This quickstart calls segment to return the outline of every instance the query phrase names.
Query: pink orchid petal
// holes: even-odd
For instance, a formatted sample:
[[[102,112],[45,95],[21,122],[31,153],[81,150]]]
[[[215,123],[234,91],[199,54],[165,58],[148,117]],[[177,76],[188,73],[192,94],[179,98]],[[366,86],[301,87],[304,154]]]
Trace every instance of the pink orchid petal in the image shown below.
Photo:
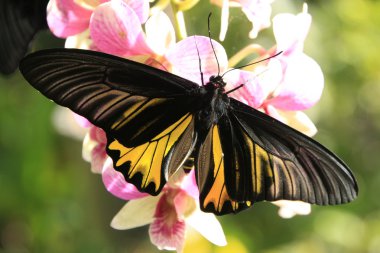
[[[208,240],[214,244],[220,246],[225,246],[227,243],[226,238],[224,234],[223,229],[219,222],[213,214],[209,213],[205,213],[198,209],[191,214],[191,215],[186,218],[186,224],[192,227]]]
[[[298,52],[302,52],[303,48],[303,44],[306,37],[308,33],[312,20],[311,15],[306,12],[303,12],[297,15],[285,13],[276,15],[273,19],[273,28],[274,34],[277,44],[277,51],[284,51],[283,55],[287,55]]]
[[[106,149],[106,145],[107,141],[106,139],[105,132],[101,129],[92,125],[88,133],[85,137],[83,142],[82,155],[84,160],[91,163],[91,171],[94,173],[102,173],[103,166],[107,158]]]
[[[267,94],[267,96],[271,96],[272,94],[275,90],[281,83],[283,79],[284,71],[283,72],[284,67],[284,63],[281,59],[277,58],[280,56],[271,59],[267,65],[268,66],[259,67],[255,69],[255,73],[262,84],[262,86],[265,90]]]
[[[197,200],[199,197],[199,190],[196,182],[195,175],[195,170],[193,169],[187,174],[181,184],[180,188],[186,192],[186,193],[192,197]]]
[[[240,70],[234,70],[225,75],[224,79],[227,83],[226,90],[227,91],[231,90],[242,84],[245,84],[242,87],[230,93],[228,95],[254,108],[257,108],[261,106],[267,95],[262,85],[252,72]]]
[[[175,43],[176,38],[175,37],[175,33],[174,28],[168,16],[163,12],[158,12],[149,18],[145,25],[145,27],[147,42],[152,50],[158,55],[164,55],[168,48],[172,47]]]
[[[186,225],[184,221],[176,221],[171,227],[165,226],[165,222],[163,218],[156,218],[150,226],[149,232],[151,241],[155,245],[156,245],[158,249],[163,250],[176,250],[180,252],[182,250],[184,242],[184,237]]]
[[[273,0],[242,0],[238,1],[242,6],[242,10],[245,14],[250,22],[252,22],[253,27],[249,34],[249,37],[253,39],[257,37],[259,31],[265,28],[269,28],[271,24],[270,19],[271,13],[272,11],[271,4]]]
[[[84,128],[88,128],[92,126],[93,126],[87,119],[80,115],[75,113],[73,113],[74,118],[79,125]]]
[[[282,84],[276,92],[275,96],[268,103],[282,110],[304,110],[309,108],[315,104],[320,99],[324,85],[324,80],[322,71],[318,63],[308,56],[302,53],[300,53],[288,59],[287,67]]]
[[[138,191],[136,187],[132,184],[126,182],[124,176],[113,168],[113,164],[111,159],[107,159],[106,163],[104,165],[102,175],[102,179],[105,186],[107,190],[115,196],[121,199],[128,200],[136,199],[144,197],[149,196],[148,194]]]
[[[149,0],[124,0],[125,3],[135,12],[139,19],[141,24],[145,23],[147,20],[149,16]]]
[[[82,32],[88,28],[90,16],[91,16],[92,12],[78,5],[72,0],[51,0],[47,7],[47,22],[50,29],[54,35],[61,38],[65,38]]]
[[[104,164],[108,156],[107,155],[105,149],[105,145],[101,144],[97,144],[92,150],[91,153],[91,171],[94,173],[101,174],[103,169]]]
[[[130,229],[146,225],[153,222],[153,218],[156,208],[158,202],[160,198],[156,196],[149,196],[135,200],[131,200],[126,204],[125,204],[121,210],[116,214],[111,223],[111,228],[122,230],[126,229]]]
[[[208,37],[200,36],[191,36],[179,42],[169,49],[165,56],[172,66],[173,67],[172,72],[182,77],[190,80],[201,85],[201,76],[199,68],[199,58],[200,56],[203,75],[205,84],[209,81],[210,76],[218,74],[218,69],[217,62]],[[220,74],[223,74],[226,70],[228,66],[228,61],[226,53],[222,45],[217,42],[212,40],[220,67]],[[197,46],[199,51],[199,55],[198,57]]]
[[[90,138],[93,140],[105,146],[107,142],[107,140],[106,133],[102,129],[95,126],[94,126],[89,129]]]
[[[139,19],[135,12],[122,0],[113,0],[113,1],[105,3],[97,7],[92,16],[90,24],[90,33],[94,43],[97,48],[104,52],[111,54],[122,56],[149,54],[152,52],[146,44],[144,36]]]
[[[149,229],[149,233],[151,241],[154,244],[160,249],[173,250],[177,250],[181,251],[183,247],[184,243],[185,232],[186,226],[184,220],[179,218],[174,205],[172,198],[177,194],[177,190],[169,188],[169,190],[163,193],[157,205],[153,221]]]
[[[174,207],[178,217],[180,217],[182,220],[184,217],[185,212],[186,214],[187,208],[187,202],[190,200],[195,201],[183,190],[179,190],[177,194],[175,195],[173,199]]]
[[[197,208],[196,201],[198,201],[198,198],[196,199],[189,195],[183,190],[179,190],[177,194],[175,196],[172,201],[173,201],[175,210],[176,210],[177,216],[180,219],[184,219],[193,213],[196,209]]]

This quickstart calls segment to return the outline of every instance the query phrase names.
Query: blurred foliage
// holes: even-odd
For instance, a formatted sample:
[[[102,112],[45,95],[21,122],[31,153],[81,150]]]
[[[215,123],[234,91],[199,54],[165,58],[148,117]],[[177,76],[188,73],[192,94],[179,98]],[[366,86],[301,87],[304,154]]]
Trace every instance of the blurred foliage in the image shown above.
[[[328,252],[345,253],[367,252],[374,253],[380,252],[380,202],[377,195],[380,191],[380,72],[379,68],[380,42],[380,2],[367,0],[357,1],[332,0],[328,1],[309,1],[309,11],[313,17],[313,24],[305,46],[305,52],[314,58],[321,66],[325,75],[325,89],[321,101],[308,112],[320,131],[315,138],[338,154],[353,170],[358,179],[360,189],[359,198],[353,203],[341,206],[327,207],[314,206],[311,215],[287,220],[277,216],[277,207],[266,203],[257,203],[253,208],[240,214],[220,217],[229,243],[226,247],[213,246],[198,234],[189,230],[185,252],[208,252],[223,253],[228,252],[299,253],[303,252],[316,253]],[[110,221],[124,203],[106,192],[99,176],[91,173],[89,167],[81,158],[81,143],[58,134],[51,123],[52,110],[55,106],[27,84],[19,74],[0,78],[0,235],[0,253],[55,252],[120,252],[137,253],[159,251],[149,243],[147,227],[126,231],[113,230],[109,226]],[[207,34],[207,15],[211,9],[213,13],[212,33],[216,39],[219,30],[220,10],[206,1],[200,1],[195,8],[185,13],[189,34]],[[247,35],[251,27],[239,8],[231,10],[230,25],[224,45],[230,57],[249,42]],[[284,12],[299,13],[302,8],[302,1],[278,0],[273,5],[273,14]],[[61,46],[63,42],[45,32],[38,36],[34,49]],[[272,30],[268,29],[262,32],[254,42],[270,47],[273,42]]]

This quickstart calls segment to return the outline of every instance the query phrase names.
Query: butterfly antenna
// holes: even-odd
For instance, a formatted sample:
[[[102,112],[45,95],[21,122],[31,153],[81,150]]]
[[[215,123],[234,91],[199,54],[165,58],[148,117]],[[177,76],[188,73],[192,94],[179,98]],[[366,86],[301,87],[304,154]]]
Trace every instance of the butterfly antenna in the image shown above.
[[[249,80],[250,82],[250,79],[248,79],[243,82],[243,83],[236,87],[226,92],[225,94],[228,94],[233,92],[244,86]],[[266,69],[261,72],[256,75],[259,76],[266,72],[268,69]]]
[[[260,63],[261,62],[274,58],[283,53],[283,51],[281,51],[277,53],[276,54],[263,59],[255,62],[244,65],[239,66],[234,68],[232,68],[224,73],[222,76],[223,78],[224,76],[224,75],[233,70],[239,69],[249,66]]]
[[[241,84],[238,86],[232,89],[225,93],[226,94],[232,93],[233,92],[239,89],[245,85],[244,83],[242,84]]]
[[[202,69],[201,64],[201,60],[199,50],[197,44],[196,37],[194,36],[193,35],[194,39],[196,48],[198,56],[199,64],[199,68],[201,76],[202,87],[203,85],[204,87],[204,81]]]
[[[239,89],[244,86],[245,86],[245,84],[250,80],[248,79],[243,82],[243,83],[236,87],[224,93],[227,94],[231,93]],[[264,70],[261,72],[256,75],[259,76],[266,72],[268,69]]]
[[[220,67],[218,59],[216,54],[215,49],[212,42],[211,36],[210,21],[212,13],[210,12],[208,16],[208,33],[211,46],[216,60],[218,69],[218,77],[220,74]]]

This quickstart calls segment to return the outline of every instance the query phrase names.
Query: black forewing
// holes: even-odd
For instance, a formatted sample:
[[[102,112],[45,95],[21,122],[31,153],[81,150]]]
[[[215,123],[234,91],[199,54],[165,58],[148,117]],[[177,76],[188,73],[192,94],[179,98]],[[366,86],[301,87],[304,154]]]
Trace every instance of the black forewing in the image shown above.
[[[90,51],[74,49],[55,49],[40,51],[29,55],[21,62],[20,69],[24,76],[35,88],[58,104],[67,107],[90,120],[93,124],[104,129],[126,146],[134,146],[139,145],[152,138],[176,122],[187,113],[196,110],[197,98],[188,94],[191,90],[199,88],[197,84],[169,73],[138,63],[106,54]]]
[[[0,5],[0,73],[9,74],[16,70],[20,61],[27,51],[29,45],[35,35],[39,30],[47,28],[46,15],[46,9],[48,0],[32,0],[28,1],[22,0],[1,0]]]
[[[227,183],[227,190],[231,197],[239,201],[250,200],[254,202],[264,200],[272,201],[284,199],[289,200],[299,200],[314,204],[325,205],[341,204],[351,201],[356,198],[358,191],[357,183],[351,171],[338,157],[314,140],[276,120],[240,102],[230,98],[230,115],[233,131],[240,134],[235,134],[244,152],[249,154],[251,166],[245,168],[244,176],[248,176],[252,179],[250,185],[254,191],[246,191],[243,185],[250,181],[249,179],[236,179],[237,174],[231,171],[227,171],[226,178],[232,178]],[[249,163],[245,155],[237,160]],[[238,189],[243,189],[243,193]]]
[[[199,88],[197,84],[166,72],[136,62],[97,52],[73,49],[56,49],[36,52],[26,57],[20,64],[20,70],[25,77],[35,88],[58,104],[64,106],[85,117],[95,125],[102,128],[107,134],[107,152],[113,160],[115,169],[121,172],[127,181],[132,183],[141,191],[156,195],[160,192],[166,181],[178,168],[190,154],[197,138],[194,128],[194,119],[193,112],[197,110],[198,97],[193,95],[192,91]]]

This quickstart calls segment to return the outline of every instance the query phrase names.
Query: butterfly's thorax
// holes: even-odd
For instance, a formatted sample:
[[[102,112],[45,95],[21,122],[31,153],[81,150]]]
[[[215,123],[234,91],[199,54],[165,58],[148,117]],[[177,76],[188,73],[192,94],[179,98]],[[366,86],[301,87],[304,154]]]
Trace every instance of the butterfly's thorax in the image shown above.
[[[199,88],[199,94],[201,97],[200,101],[202,101],[202,109],[198,111],[196,123],[201,131],[202,132],[207,133],[211,126],[217,123],[222,115],[226,114],[229,104],[229,99],[225,92],[224,88],[226,84],[220,76],[211,76],[210,81],[203,86]]]

